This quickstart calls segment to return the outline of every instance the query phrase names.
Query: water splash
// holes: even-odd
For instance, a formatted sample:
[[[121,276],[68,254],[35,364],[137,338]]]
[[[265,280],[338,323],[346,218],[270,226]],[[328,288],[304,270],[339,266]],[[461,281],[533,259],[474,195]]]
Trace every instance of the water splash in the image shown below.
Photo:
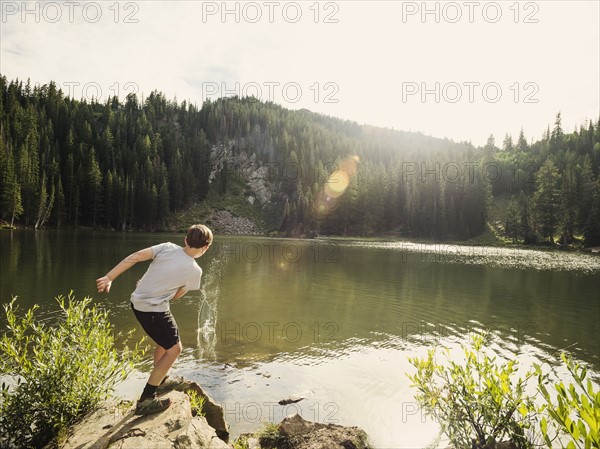
[[[217,334],[216,330],[217,316],[217,304],[219,299],[222,271],[227,259],[227,255],[223,255],[222,257],[214,258],[210,263],[203,275],[202,286],[200,292],[200,298],[198,309],[197,334],[197,358],[202,359],[216,360],[216,352]]]

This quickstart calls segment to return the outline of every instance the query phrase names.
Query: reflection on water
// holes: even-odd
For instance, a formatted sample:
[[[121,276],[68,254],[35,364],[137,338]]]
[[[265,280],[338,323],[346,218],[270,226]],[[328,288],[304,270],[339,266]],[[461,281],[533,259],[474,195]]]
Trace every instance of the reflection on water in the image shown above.
[[[406,372],[413,372],[407,357],[424,356],[428,348],[442,344],[455,349],[473,333],[487,331],[493,334],[491,349],[501,359],[517,359],[525,370],[535,361],[551,367],[558,378],[567,379],[567,372],[560,366],[557,351],[565,349],[590,368],[597,382],[600,369],[600,300],[600,258],[592,255],[547,251],[428,246],[416,244],[326,240],[309,241],[217,236],[208,253],[198,261],[204,270],[202,290],[190,293],[171,304],[185,349],[174,370],[203,384],[214,398],[223,403],[233,435],[254,430],[262,419],[276,421],[297,410],[307,419],[361,426],[369,433],[377,447],[423,447],[433,440],[439,426],[421,413],[414,400]],[[21,296],[23,308],[38,303],[46,319],[53,320],[58,307],[51,297],[73,289],[78,297],[90,295],[107,308],[116,327],[121,330],[136,329],[136,336],[143,336],[128,306],[129,296],[146,265],[135,266],[115,282],[109,295],[97,295],[94,281],[132,251],[164,241],[182,243],[183,235],[37,231],[0,233],[1,254],[0,297],[5,303],[13,294]],[[118,393],[133,398],[139,393],[151,364],[149,357],[138,373],[118,388]],[[296,393],[306,397],[300,403],[281,406],[276,402]]]
[[[481,246],[474,246],[450,244],[433,244],[406,242],[368,242],[357,240],[344,240],[344,245],[367,248],[387,249],[403,253],[407,256],[413,257],[417,256],[423,261],[432,261],[446,263],[471,264],[511,268],[530,268],[540,270],[564,270],[591,274],[600,272],[600,257],[593,254],[584,254],[567,250],[549,250],[545,251],[533,249]]]

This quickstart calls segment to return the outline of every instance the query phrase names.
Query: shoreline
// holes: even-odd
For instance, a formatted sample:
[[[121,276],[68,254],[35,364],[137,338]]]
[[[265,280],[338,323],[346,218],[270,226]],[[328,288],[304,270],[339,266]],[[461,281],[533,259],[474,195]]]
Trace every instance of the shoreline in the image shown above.
[[[356,241],[382,243],[400,243],[430,245],[472,247],[486,247],[546,251],[551,252],[560,251],[584,254],[600,254],[600,246],[594,247],[584,247],[581,242],[569,245],[542,243],[534,243],[530,244],[495,241],[483,238],[479,236],[465,240],[445,240],[425,238],[415,238],[394,234],[384,233],[370,236],[350,235],[325,235],[317,234],[313,236],[291,236],[276,232],[264,233],[228,232],[223,233],[215,232],[215,236],[271,238],[289,240],[322,240],[346,242]],[[146,234],[178,234],[185,233],[185,230],[164,229],[156,230],[145,230],[137,229],[119,230],[112,228],[96,228],[84,226],[74,228],[70,227],[60,228],[45,227],[40,229],[36,229],[32,227],[16,226],[10,227],[0,222],[0,232],[25,231],[94,232],[121,233]]]

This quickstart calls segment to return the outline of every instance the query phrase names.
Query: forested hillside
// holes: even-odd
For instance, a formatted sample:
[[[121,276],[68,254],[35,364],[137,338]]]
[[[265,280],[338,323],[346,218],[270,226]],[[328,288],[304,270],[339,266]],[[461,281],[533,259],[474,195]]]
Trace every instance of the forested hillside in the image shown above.
[[[551,241],[558,235],[566,243],[583,236],[587,245],[600,245],[600,121],[586,123],[570,134],[563,131],[559,114],[553,127],[536,143],[528,143],[522,133],[514,144],[509,135],[498,149],[492,137],[484,148],[413,133],[366,126],[302,110],[293,111],[251,98],[225,98],[197,105],[169,100],[156,91],[143,100],[131,94],[122,102],[114,97],[105,102],[83,101],[65,97],[53,82],[38,88],[0,77],[0,219],[30,227],[66,227],[89,226],[113,229],[162,229],[171,214],[198,202],[234,194],[261,213],[265,230],[294,235],[334,234],[360,236],[390,232],[411,237],[443,239],[465,239],[484,232],[492,197],[512,198],[502,228],[508,237],[526,242]]]

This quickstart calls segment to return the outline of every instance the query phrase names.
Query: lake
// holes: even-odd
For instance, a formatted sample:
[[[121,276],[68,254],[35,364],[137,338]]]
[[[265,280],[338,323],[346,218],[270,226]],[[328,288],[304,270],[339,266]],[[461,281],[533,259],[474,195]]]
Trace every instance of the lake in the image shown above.
[[[439,426],[417,408],[406,372],[414,372],[407,358],[424,354],[437,343],[455,348],[473,333],[488,329],[493,335],[489,350],[506,359],[517,359],[525,369],[534,362],[549,364],[559,378],[567,378],[556,351],[567,349],[577,360],[588,365],[596,382],[600,379],[600,256],[570,252],[331,239],[300,240],[226,236],[217,236],[207,255],[197,260],[204,272],[202,289],[172,303],[172,311],[178,323],[184,350],[173,372],[197,381],[224,406],[232,437],[257,428],[261,420],[279,421],[283,416],[296,412],[311,420],[363,427],[377,448],[422,448],[433,440]],[[136,329],[136,337],[143,336],[129,307],[129,296],[147,264],[138,264],[115,281],[109,295],[96,293],[94,281],[131,252],[168,240],[182,245],[184,234],[159,234],[49,230],[45,231],[0,231],[0,301],[7,302],[16,294],[23,309],[38,303],[42,317],[50,321],[57,315],[56,296],[73,290],[78,299],[88,295],[108,309],[112,321],[118,330]],[[151,364],[150,356],[129,380],[118,386],[117,393],[131,400],[138,397]],[[299,393],[307,399],[283,407],[276,402]]]

